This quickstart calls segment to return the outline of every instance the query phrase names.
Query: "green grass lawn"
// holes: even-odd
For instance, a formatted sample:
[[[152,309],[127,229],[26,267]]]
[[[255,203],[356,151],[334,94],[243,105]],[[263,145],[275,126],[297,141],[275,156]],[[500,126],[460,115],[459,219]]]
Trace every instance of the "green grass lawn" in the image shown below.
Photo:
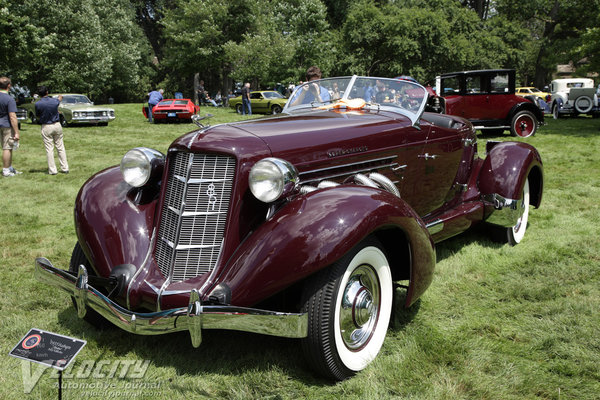
[[[191,124],[161,125],[147,124],[141,113],[141,104],[115,105],[117,119],[106,127],[71,127],[64,129],[71,174],[48,176],[39,126],[26,123],[22,128],[21,148],[14,153],[14,166],[25,173],[19,177],[0,179],[0,261],[0,347],[4,356],[0,358],[0,399],[47,399],[57,397],[56,378],[48,369],[30,394],[23,394],[22,362],[7,355],[29,329],[34,327],[88,340],[65,381],[72,384],[62,392],[65,399],[122,397],[163,398],[293,399],[297,398],[506,399],[594,399],[600,397],[600,212],[600,119],[583,118],[551,120],[529,142],[540,150],[545,166],[545,187],[541,209],[531,211],[529,228],[523,242],[515,247],[491,242],[483,229],[474,230],[437,245],[437,267],[434,282],[419,302],[409,310],[398,310],[379,358],[369,367],[352,379],[337,384],[315,378],[306,366],[297,340],[226,331],[203,331],[203,345],[194,350],[187,333],[158,336],[137,336],[117,329],[97,330],[77,318],[68,296],[33,279],[33,259],[44,255],[58,266],[67,267],[76,239],[73,220],[73,204],[79,188],[94,172],[119,163],[123,154],[132,147],[145,146],[165,151],[174,139],[195,127]],[[126,376],[77,378],[77,373],[85,376],[87,360],[111,362],[150,361],[143,379]],[[211,124],[243,119],[228,109],[203,108],[215,114]],[[73,387],[85,383],[112,385],[107,389]],[[486,140],[498,137],[479,136],[480,153]],[[499,139],[511,140],[507,133]]]

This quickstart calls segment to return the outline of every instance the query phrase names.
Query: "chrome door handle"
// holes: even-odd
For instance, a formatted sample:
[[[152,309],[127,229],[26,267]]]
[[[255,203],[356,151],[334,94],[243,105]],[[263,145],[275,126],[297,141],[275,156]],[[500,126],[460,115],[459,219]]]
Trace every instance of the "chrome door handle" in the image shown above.
[[[437,158],[439,156],[435,155],[431,155],[427,153],[417,156],[420,158],[425,158],[426,160],[433,159]]]

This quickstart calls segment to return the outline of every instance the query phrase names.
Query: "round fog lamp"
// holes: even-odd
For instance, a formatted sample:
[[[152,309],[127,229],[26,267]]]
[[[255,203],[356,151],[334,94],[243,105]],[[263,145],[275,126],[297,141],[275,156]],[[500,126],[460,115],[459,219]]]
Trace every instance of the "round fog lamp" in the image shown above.
[[[162,166],[164,159],[164,155],[158,151],[153,149],[142,147],[138,147],[127,152],[121,160],[120,167],[123,178],[129,185],[136,187],[140,187],[146,184],[152,175],[153,170],[160,165]]]
[[[272,202],[284,196],[287,196],[296,186],[298,182],[298,173],[295,167],[287,161],[275,158],[266,158],[257,162],[252,168],[249,175],[249,182],[250,190],[256,198],[266,203]]]

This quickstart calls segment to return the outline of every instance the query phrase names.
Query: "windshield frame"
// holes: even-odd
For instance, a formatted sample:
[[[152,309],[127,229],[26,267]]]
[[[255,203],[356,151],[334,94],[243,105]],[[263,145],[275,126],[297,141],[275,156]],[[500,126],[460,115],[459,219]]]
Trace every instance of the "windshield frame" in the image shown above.
[[[353,76],[336,77],[314,80],[309,83],[321,86],[320,83],[348,80],[348,84],[339,98],[332,98],[322,102],[318,101],[314,101],[307,103],[292,105],[308,82],[296,87],[286,103],[282,112],[289,114],[293,114],[315,110],[321,108],[330,104],[334,104],[341,100],[348,100],[350,99],[356,84],[360,80],[372,81],[374,85],[379,81],[384,83],[397,85],[422,92],[420,100],[418,95],[416,98],[421,103],[417,107],[413,106],[412,109],[405,108],[397,102],[391,103],[384,103],[368,102],[359,110],[353,111],[370,112],[388,111],[402,115],[410,119],[413,126],[418,126],[421,117],[426,107],[428,96],[427,90],[421,85],[410,81],[393,78],[373,77],[353,75]]]

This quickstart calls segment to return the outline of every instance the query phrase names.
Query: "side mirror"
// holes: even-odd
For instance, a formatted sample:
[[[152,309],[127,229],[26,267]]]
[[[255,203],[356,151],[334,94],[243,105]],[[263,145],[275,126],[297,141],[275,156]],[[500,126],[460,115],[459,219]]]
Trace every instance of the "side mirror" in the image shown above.
[[[201,116],[197,114],[196,114],[191,117],[192,120],[198,127],[203,128],[207,127],[210,125],[205,125],[201,122],[202,120],[211,118],[215,115],[211,114],[206,114],[205,116]]]

